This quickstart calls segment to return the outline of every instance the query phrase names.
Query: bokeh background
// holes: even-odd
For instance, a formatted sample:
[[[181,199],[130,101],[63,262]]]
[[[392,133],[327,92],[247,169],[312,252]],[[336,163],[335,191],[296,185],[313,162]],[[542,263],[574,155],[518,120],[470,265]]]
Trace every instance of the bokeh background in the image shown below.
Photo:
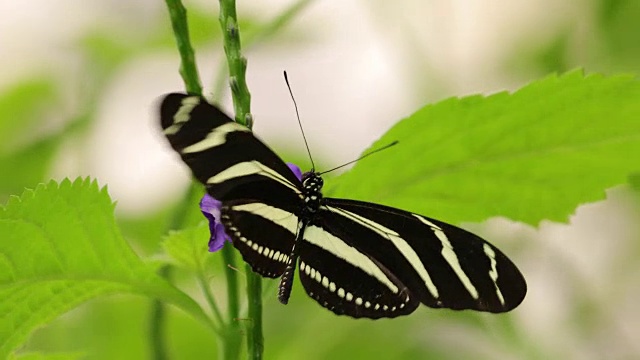
[[[294,1],[242,1],[238,2],[255,124],[254,131],[286,158],[307,161],[292,105],[281,72],[287,69],[315,161],[328,167],[352,160],[394,123],[428,103],[453,96],[512,90],[543,76],[576,68],[607,74],[640,72],[640,1],[634,0],[514,0]],[[179,62],[164,1],[157,0],[40,0],[0,1],[0,200],[45,180],[91,176],[109,188],[125,236],[139,254],[152,258],[161,252],[160,244],[172,207],[184,193],[189,181],[187,171],[161,137],[156,118],[157,99],[164,93],[184,89],[177,70]],[[517,359],[640,359],[640,285],[639,206],[637,195],[622,186],[607,190],[605,201],[579,206],[567,225],[542,221],[536,228],[497,218],[464,226],[490,239],[518,264],[528,281],[529,293],[523,304],[510,315],[492,316],[421,308],[409,317],[387,321],[357,321],[332,315],[307,298],[297,285],[290,306],[277,304],[272,282],[265,297],[266,357],[274,359],[382,358]],[[146,339],[150,306],[148,299],[126,296],[91,301],[34,334],[27,349],[79,353],[87,359],[144,358],[150,355]],[[205,93],[232,111],[226,84],[216,1],[185,1]],[[216,358],[216,338],[196,321],[172,309],[166,334],[175,359]],[[186,290],[194,286],[185,275],[175,280]],[[218,255],[211,255],[212,267],[223,268]]]

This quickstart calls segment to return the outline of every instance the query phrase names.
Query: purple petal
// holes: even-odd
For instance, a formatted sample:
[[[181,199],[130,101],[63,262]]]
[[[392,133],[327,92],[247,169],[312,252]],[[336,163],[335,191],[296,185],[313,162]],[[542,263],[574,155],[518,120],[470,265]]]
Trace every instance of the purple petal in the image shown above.
[[[224,246],[225,242],[231,242],[230,237],[225,232],[224,226],[220,221],[221,211],[220,213],[221,206],[221,202],[207,194],[205,194],[200,202],[200,207],[201,211],[208,221],[210,232],[210,237],[208,245],[211,253],[219,250]],[[300,181],[302,177],[302,173],[299,167],[291,163],[286,164]]]
[[[302,178],[302,172],[300,168],[296,165],[292,163],[287,163],[287,165],[290,169],[295,175],[298,179],[299,180],[303,179]]]
[[[217,222],[212,228],[210,222],[210,228],[211,236],[208,244],[210,252],[214,252],[220,250],[224,246],[225,242],[232,242],[228,236],[225,232],[225,229],[222,223]]]
[[[217,251],[223,247],[226,241],[231,241],[229,237],[225,232],[224,226],[220,221],[220,214],[221,202],[207,194],[205,194],[200,202],[201,211],[208,221],[210,230],[209,251],[213,252]]]

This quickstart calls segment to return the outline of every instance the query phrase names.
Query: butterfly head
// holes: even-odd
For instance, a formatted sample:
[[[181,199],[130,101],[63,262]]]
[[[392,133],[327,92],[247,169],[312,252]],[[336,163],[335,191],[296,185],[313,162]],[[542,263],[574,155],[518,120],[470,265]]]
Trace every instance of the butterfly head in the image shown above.
[[[309,192],[320,193],[323,186],[323,179],[314,171],[303,173],[302,178],[302,183],[304,188]]]

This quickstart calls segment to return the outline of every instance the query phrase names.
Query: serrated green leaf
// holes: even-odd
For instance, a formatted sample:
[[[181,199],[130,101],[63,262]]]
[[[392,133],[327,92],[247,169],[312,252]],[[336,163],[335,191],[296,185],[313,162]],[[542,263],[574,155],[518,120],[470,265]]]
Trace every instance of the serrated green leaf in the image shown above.
[[[207,223],[203,221],[199,224],[195,226],[178,231],[171,231],[163,243],[164,250],[180,265],[194,272],[199,272],[206,260],[208,255],[207,241],[209,237],[209,228]]]
[[[638,170],[640,154],[640,81],[630,76],[605,77],[597,75],[586,76],[576,71],[559,77],[553,76],[528,85],[512,94],[500,93],[487,97],[477,96],[450,99],[425,107],[397,124],[376,143],[373,149],[399,139],[398,145],[359,163],[332,183],[326,192],[335,195],[381,203],[406,209],[451,222],[478,221],[494,216],[502,216],[535,225],[544,219],[564,222],[579,204],[603,199],[607,188],[626,182],[629,174]]]
[[[205,318],[200,307],[191,299],[168,283],[156,273],[154,267],[141,261],[122,238],[116,225],[113,213],[114,206],[105,189],[100,190],[96,182],[79,179],[73,182],[66,180],[59,184],[53,182],[25,192],[20,198],[12,197],[6,206],[0,209],[0,313],[4,315],[0,320],[0,358],[5,358],[24,342],[30,332],[85,301],[101,295],[124,293],[144,295],[172,303],[195,316]]]

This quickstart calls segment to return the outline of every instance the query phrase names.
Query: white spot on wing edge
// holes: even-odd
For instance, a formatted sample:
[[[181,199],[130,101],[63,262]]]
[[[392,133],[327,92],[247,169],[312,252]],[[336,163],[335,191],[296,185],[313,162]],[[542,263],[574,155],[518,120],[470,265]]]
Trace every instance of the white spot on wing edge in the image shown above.
[[[495,258],[495,253],[491,247],[486,242],[483,246],[484,252],[489,258],[491,262],[491,268],[489,272],[490,277],[494,283],[499,301],[500,301],[503,306],[505,305],[505,301],[500,289],[497,284],[498,276],[497,267],[497,262]]]
[[[441,254],[453,270],[472,297],[477,300],[479,297],[479,293],[460,265],[459,260],[454,250],[452,245],[445,234],[440,227],[428,220],[414,213],[413,216],[423,223],[431,228],[435,235],[440,241],[442,245]]]

